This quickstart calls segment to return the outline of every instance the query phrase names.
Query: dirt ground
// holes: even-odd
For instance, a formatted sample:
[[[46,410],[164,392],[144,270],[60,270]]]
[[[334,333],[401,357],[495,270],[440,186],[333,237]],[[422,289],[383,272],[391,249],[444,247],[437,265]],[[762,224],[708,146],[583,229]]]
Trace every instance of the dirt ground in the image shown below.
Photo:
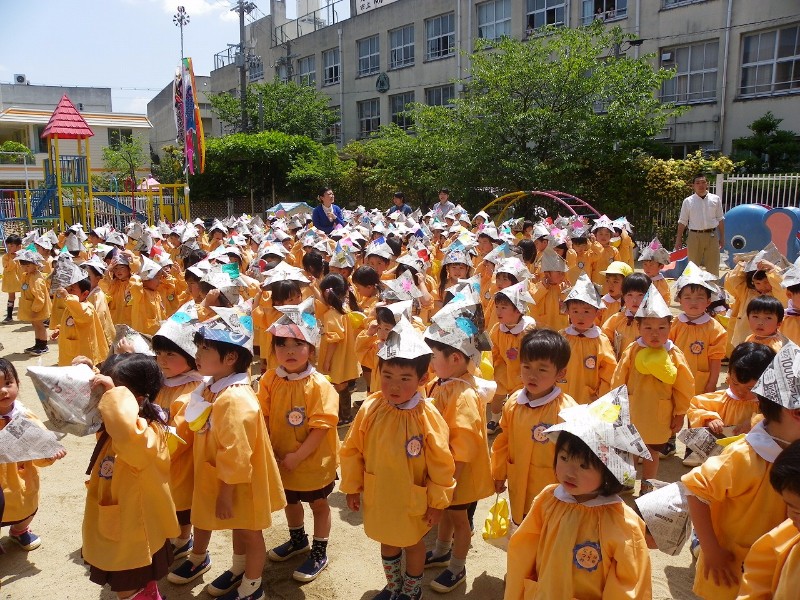
[[[40,509],[31,527],[42,539],[41,548],[25,553],[8,538],[8,529],[3,529],[0,541],[7,554],[0,556],[0,598],[55,598],[76,600],[116,598],[115,594],[90,582],[81,558],[81,527],[85,496],[84,475],[94,444],[94,438],[68,436],[62,441],[69,453],[64,459],[41,471]],[[337,490],[330,496],[333,524],[329,545],[330,565],[316,581],[301,586],[291,579],[291,573],[303,559],[298,557],[285,563],[268,563],[262,577],[267,598],[289,600],[314,599],[337,600],[369,600],[385,583],[380,561],[378,544],[365,536],[361,524],[361,514],[348,511],[343,494]],[[466,598],[477,600],[502,598],[506,558],[505,552],[485,542],[479,533],[494,497],[481,502],[475,517],[476,530],[467,563],[467,584],[447,596],[455,599]],[[45,416],[29,378],[24,374],[27,366],[57,364],[58,344],[51,344],[49,353],[40,358],[27,356],[22,350],[34,343],[31,325],[16,322],[0,325],[0,341],[5,347],[0,354],[14,363],[21,376],[20,400],[44,420]],[[687,544],[680,556],[672,557],[652,550],[653,599],[696,599],[691,591],[694,568]],[[203,591],[204,585],[230,565],[231,543],[229,532],[214,533],[210,549],[214,566],[203,578],[187,586],[175,586],[163,580],[160,586],[163,594],[171,600],[211,597]],[[286,541],[287,530],[283,512],[273,514],[273,527],[263,532],[268,548]],[[680,462],[683,449],[679,448],[678,455],[662,461],[660,479],[675,481],[688,470]],[[437,568],[426,572],[426,584],[439,573]],[[429,533],[425,542],[433,547],[435,534]],[[425,596],[431,598],[439,595],[426,587]],[[307,512],[306,527],[311,528],[311,514]],[[6,298],[3,294],[0,304],[4,309]],[[625,502],[634,503],[631,496]]]

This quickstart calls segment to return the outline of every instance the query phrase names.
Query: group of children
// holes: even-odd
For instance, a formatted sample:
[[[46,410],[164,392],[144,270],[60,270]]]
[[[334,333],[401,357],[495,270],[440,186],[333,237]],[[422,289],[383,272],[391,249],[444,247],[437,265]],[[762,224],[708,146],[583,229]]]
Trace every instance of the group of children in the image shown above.
[[[766,480],[800,437],[799,321],[793,302],[800,301],[800,267],[783,265],[772,247],[740,262],[722,285],[691,262],[671,290],[660,271],[670,257],[655,239],[641,251],[643,273],[634,273],[630,225],[623,219],[492,223],[480,213],[473,224],[463,213],[382,216],[359,208],[328,237],[296,217],[269,221],[244,216],[205,227],[201,221],[145,227],[134,223],[125,234],[106,227],[8,238],[2,289],[9,294],[8,320],[13,320],[14,293],[20,296],[17,318],[34,323],[32,354],[46,353],[48,339],[59,341],[59,365],[94,364],[104,426],[90,460],[82,549],[93,582],[110,585],[120,598],[159,599],[158,579],[189,584],[213,568],[208,548],[213,530],[233,530],[231,564],[205,587],[212,597],[261,599],[264,563],[306,556],[292,574],[298,582],[313,581],[327,566],[331,516],[328,498],[338,483],[350,509],[362,512],[365,535],[379,543],[386,584],[375,598],[391,600],[419,599],[424,568],[443,567],[429,587],[444,594],[464,583],[477,501],[508,490],[513,526],[505,598],[652,597],[646,526],[619,496],[634,491],[641,460],[640,495],[650,492],[672,438],[683,426],[706,427],[717,436],[747,435],[704,463],[689,455],[684,462],[697,467],[683,478],[700,551],[694,591],[704,598],[734,598],[750,584],[747,565],[753,563],[753,586],[789,586],[764,574],[762,558],[744,558],[765,534],[787,540],[772,560],[786,561],[798,532],[780,522],[800,506],[797,476],[790,461],[769,486]],[[26,464],[26,473],[37,485],[17,486],[9,470],[3,477],[7,506],[3,522],[24,549],[40,543],[29,528],[38,500],[38,464]],[[12,418],[20,412],[13,365],[1,363],[0,413]],[[267,551],[262,533],[278,509],[285,509],[289,540]],[[114,329],[121,324],[149,337],[154,356],[128,352]],[[362,404],[350,402],[357,380],[363,376],[369,394]],[[716,391],[724,359],[729,361],[727,390]],[[312,540],[306,534],[303,503],[313,514]],[[422,538],[436,526],[436,546],[427,550]],[[731,299],[730,317],[713,309]],[[348,425],[343,443],[336,430]]]

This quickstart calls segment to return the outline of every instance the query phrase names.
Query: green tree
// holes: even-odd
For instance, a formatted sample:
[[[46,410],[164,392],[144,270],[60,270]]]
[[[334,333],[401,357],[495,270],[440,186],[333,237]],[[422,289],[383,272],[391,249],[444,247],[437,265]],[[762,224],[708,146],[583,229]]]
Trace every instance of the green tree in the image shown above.
[[[173,145],[167,145],[162,148],[163,158],[155,153],[151,153],[151,172],[156,180],[164,184],[172,184],[184,181],[184,173],[183,164],[184,156],[181,148]]]
[[[128,177],[136,184],[137,179],[136,170],[144,167],[147,163],[147,159],[143,144],[140,138],[135,136],[123,139],[118,143],[112,146],[103,147],[103,159],[107,170],[120,179]]]
[[[0,144],[0,152],[5,153],[17,153],[14,155],[4,154],[0,154],[0,163],[5,164],[21,164],[25,162],[29,164],[34,164],[34,157],[32,151],[25,145],[21,143],[9,140]]]
[[[315,87],[294,82],[282,82],[276,79],[271,82],[249,84],[247,88],[246,107],[250,131],[277,131],[292,135],[304,135],[319,141],[325,141],[325,130],[338,120],[338,116],[329,106],[330,102],[329,97],[317,91]],[[239,99],[228,93],[210,95],[213,113],[233,131],[240,131],[241,119],[241,103]]]
[[[778,129],[784,119],[776,118],[771,111],[753,122],[748,127],[752,132],[751,136],[733,139],[733,159],[742,162],[740,170],[749,173],[771,173],[792,172],[800,170],[800,140],[794,131]]]

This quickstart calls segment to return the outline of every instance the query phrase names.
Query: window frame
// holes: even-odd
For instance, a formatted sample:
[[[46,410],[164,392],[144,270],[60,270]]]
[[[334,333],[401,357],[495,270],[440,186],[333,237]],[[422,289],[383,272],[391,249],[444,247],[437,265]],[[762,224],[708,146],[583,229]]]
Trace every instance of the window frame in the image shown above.
[[[389,63],[388,68],[391,70],[412,66],[415,64],[415,29],[414,22],[400,27],[393,29],[388,32],[389,36]],[[395,38],[399,33],[400,39],[400,45],[395,45]],[[407,41],[406,34],[410,29],[410,41]],[[398,54],[401,56],[401,60],[395,60]]]
[[[591,24],[595,20],[600,20],[604,22],[613,22],[627,18],[628,0],[583,0],[581,5],[582,13],[581,21],[584,26]],[[592,12],[588,15],[586,8],[591,6]],[[602,9],[599,13],[597,9],[598,4],[602,4]],[[624,4],[624,7],[620,8],[619,4]],[[613,3],[613,8],[609,7]]]
[[[328,86],[338,84],[341,82],[341,55],[338,47],[335,47],[322,52],[323,74],[323,79],[322,86]],[[328,64],[327,57],[330,56],[335,56],[335,61]]]
[[[316,86],[316,54],[312,54],[298,59],[297,66],[297,80],[300,84],[312,86]],[[303,68],[304,63],[307,67],[310,63],[311,68],[305,72]]]
[[[358,40],[356,42],[357,77],[366,77],[380,72],[380,34],[374,34]],[[367,53],[362,55],[362,47],[367,44]],[[366,68],[362,63],[366,60]]]
[[[341,106],[339,105],[329,107],[338,115],[338,120],[327,128],[325,133],[333,142],[340,145],[342,142],[341,115]]]
[[[408,130],[413,124],[413,120],[407,112],[407,105],[415,102],[415,92],[412,90],[389,96],[389,102],[391,122],[397,125],[404,130]],[[398,102],[402,102],[402,109],[396,110]]]
[[[662,83],[660,95],[661,102],[671,102],[677,105],[686,105],[718,102],[717,84],[719,75],[719,39],[711,39],[688,44],[661,49],[662,56],[665,52],[670,52],[674,55],[671,62],[661,61],[661,66],[667,68],[671,65],[676,69],[676,76],[669,80]],[[678,51],[688,49],[686,60],[686,70],[681,72],[677,59]],[[702,68],[692,70],[693,54],[702,50],[703,54]],[[701,88],[699,92],[691,92],[691,85],[693,77],[701,76]],[[715,67],[708,67],[709,47],[716,47]],[[707,77],[713,77],[713,85],[708,93],[704,84]],[[666,94],[666,88],[669,84],[675,90],[670,94]],[[681,82],[685,81],[682,93],[680,90]]]
[[[542,0],[546,5],[542,8],[536,8],[536,0],[526,0],[525,9],[525,15],[526,31],[529,35],[534,31],[542,27],[550,25],[562,27],[566,26],[569,18],[566,0]],[[556,11],[557,16],[559,8],[561,11],[562,19],[560,22],[556,20],[549,24],[547,18],[548,11]],[[544,24],[536,25],[536,14],[544,14]],[[552,5],[548,4],[552,1]]]
[[[429,106],[441,106],[448,107],[452,106],[452,101],[444,102],[445,94],[445,89],[449,89],[451,93],[449,100],[456,98],[457,96],[454,84],[446,84],[438,86],[432,86],[425,89],[425,103]],[[431,96],[437,94],[440,96],[440,102],[431,102]]]
[[[770,97],[796,94],[800,93],[800,79],[790,79],[783,81],[775,80],[779,65],[788,63],[790,71],[797,69],[800,73],[800,22],[788,26],[769,29],[753,32],[748,35],[742,35],[741,42],[741,61],[739,74],[740,80],[738,88],[738,97],[746,98]],[[780,56],[781,48],[781,33],[794,28],[794,53],[787,56]],[[761,49],[761,36],[774,34],[774,40],[772,46],[772,56],[768,59],[758,59]],[[745,62],[746,40],[754,37],[758,37],[758,46],[756,50],[756,60],[751,62]],[[770,76],[769,91],[758,90],[766,85],[758,83],[758,69],[770,66]],[[747,87],[750,91],[745,91],[745,69],[754,69],[755,76],[753,84]],[[776,89],[778,85],[787,87]]]
[[[365,138],[369,137],[380,129],[381,124],[380,103],[380,98],[378,97],[357,102],[357,113],[359,125],[359,138]],[[372,114],[365,116],[362,110],[369,105],[371,109],[377,107],[376,114]],[[370,121],[368,128],[364,126]],[[377,119],[377,127],[374,121]]]
[[[118,148],[123,141],[131,142],[133,138],[133,128],[108,127],[107,130],[107,135],[108,147],[113,148]],[[116,133],[116,138],[115,140],[111,137],[115,131]]]
[[[455,12],[450,12],[428,18],[424,20],[425,30],[425,61],[441,60],[455,55]],[[446,20],[450,27],[449,32],[445,32],[442,25]],[[435,30],[438,23],[439,34],[429,34],[432,26]],[[441,40],[446,40],[447,49],[442,51]],[[438,48],[435,52],[431,52],[434,47]]]
[[[478,29],[478,38],[493,42],[498,40],[504,36],[511,36],[512,7],[511,0],[488,0],[475,5],[477,16],[476,21]],[[493,13],[492,20],[481,23],[481,13],[483,9],[487,9],[492,5]],[[505,9],[505,15],[498,20],[497,11],[498,6],[503,6]],[[503,29],[507,30],[497,35],[497,30],[499,25],[503,25]],[[491,37],[484,34],[490,26],[493,33]]]

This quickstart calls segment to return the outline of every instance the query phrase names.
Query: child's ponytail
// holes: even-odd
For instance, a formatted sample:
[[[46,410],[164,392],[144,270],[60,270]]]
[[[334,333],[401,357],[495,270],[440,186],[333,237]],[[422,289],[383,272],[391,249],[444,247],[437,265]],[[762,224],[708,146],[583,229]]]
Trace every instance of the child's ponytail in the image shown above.
[[[140,402],[140,416],[144,418],[149,422],[157,422],[166,426],[168,418],[164,411],[153,402],[164,384],[164,377],[154,357],[139,353],[112,354],[102,363],[101,374],[109,376],[116,386],[122,386],[128,388],[135,397],[144,399]]]
[[[349,305],[352,300],[349,296],[351,293],[348,285],[344,277],[338,274],[329,274],[324,277],[320,283],[320,290],[324,302],[341,314],[346,314],[344,304],[347,300]]]

